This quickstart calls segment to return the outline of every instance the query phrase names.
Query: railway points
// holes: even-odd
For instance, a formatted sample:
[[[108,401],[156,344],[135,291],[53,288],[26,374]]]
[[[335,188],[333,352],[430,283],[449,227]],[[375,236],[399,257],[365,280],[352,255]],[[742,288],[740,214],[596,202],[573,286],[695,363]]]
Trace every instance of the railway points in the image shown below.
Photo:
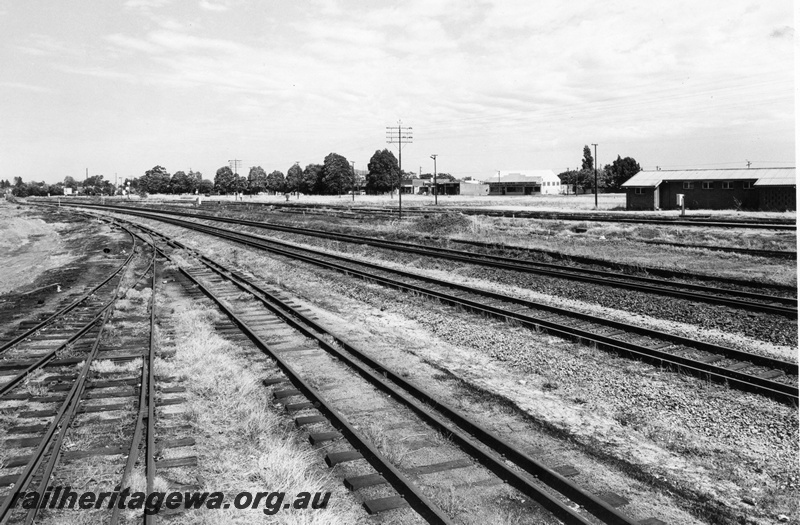
[[[662,333],[625,323],[602,319],[488,291],[430,278],[417,274],[307,248],[260,236],[169,217],[162,214],[141,211],[125,210],[126,214],[154,219],[289,257],[392,287],[431,296],[443,301],[489,315],[513,319],[563,337],[576,338],[584,343],[617,352],[736,388],[756,392],[790,403],[796,403],[798,398],[796,364],[706,343],[677,335]],[[502,306],[487,304],[487,299],[499,301]],[[586,328],[588,323],[598,325],[598,328]],[[580,327],[576,327],[575,318],[581,321]],[[697,357],[691,355],[699,350],[702,354]],[[635,334],[633,342],[628,334]],[[409,280],[416,281],[420,284],[411,284]],[[553,319],[552,314],[562,317]]]
[[[60,397],[71,384],[61,421],[65,432],[54,431],[28,487],[35,488],[63,475],[82,458],[116,457],[121,481],[146,470],[143,486],[150,491],[172,467],[195,469],[204,459],[193,454],[194,438],[171,417],[164,417],[164,408],[180,404],[183,387],[156,373],[155,357],[170,359],[163,349],[172,333],[157,305],[158,293],[182,294],[223,313],[214,323],[215,332],[243,349],[244,356],[263,355],[274,371],[262,384],[299,433],[306,436],[367,513],[388,521],[414,515],[429,523],[454,523],[467,512],[445,497],[450,474],[476,480],[463,486],[473,501],[517,501],[542,523],[663,523],[660,513],[638,507],[646,495],[571,481],[576,470],[544,461],[510,435],[500,433],[407,378],[407,371],[386,364],[319,320],[313,311],[297,304],[292,294],[242,267],[204,254],[203,243],[184,244],[182,231],[232,247],[234,261],[240,245],[249,260],[254,253],[316,272],[333,273],[417,297],[427,297],[479,322],[490,317],[530,331],[532,337],[554,337],[654,365],[651,375],[691,375],[713,384],[708,392],[749,391],[748,404],[759,398],[797,405],[797,363],[708,342],[665,330],[660,331],[407,271],[351,257],[349,250],[316,249],[320,243],[352,245],[382,251],[390,261],[393,253],[549,278],[560,278],[639,292],[654,287],[646,293],[796,320],[796,297],[789,287],[773,286],[762,293],[745,281],[704,279],[677,271],[659,277],[620,273],[587,260],[537,261],[538,252],[481,243],[445,243],[429,235],[424,244],[213,214],[208,210],[125,209],[82,205],[58,213],[81,213],[135,239],[129,258],[132,271],[109,267],[105,287],[124,282],[126,289],[152,290],[145,308],[150,325],[145,353],[112,355],[104,348],[120,309],[113,305],[121,294],[88,288],[57,304],[58,315],[34,317],[7,334],[1,348],[12,356],[26,347],[42,345],[61,317],[94,308],[63,332],[85,329],[72,340],[61,339],[43,370],[57,372],[45,384],[61,385],[48,394],[35,382],[37,397],[31,397],[29,376],[34,359],[14,359],[0,364],[0,375],[18,378],[1,385],[0,400],[39,403]],[[89,406],[126,420],[128,436],[119,444],[46,454],[93,427],[83,420]],[[387,448],[387,440],[416,440],[439,460],[411,465]],[[34,446],[34,436],[0,435],[0,440],[13,447]],[[0,477],[0,503],[4,503],[2,483],[19,483],[20,471]],[[166,460],[158,454],[171,446],[190,451]],[[98,359],[127,372],[109,377]],[[23,515],[18,508],[15,520],[40,520],[34,511]],[[130,519],[116,511],[107,513],[112,524]],[[386,419],[392,423],[380,435],[373,421]],[[11,465],[20,464],[33,456],[13,455]],[[46,417],[53,409],[47,408],[24,417]],[[63,355],[65,350],[89,355],[89,359]]]

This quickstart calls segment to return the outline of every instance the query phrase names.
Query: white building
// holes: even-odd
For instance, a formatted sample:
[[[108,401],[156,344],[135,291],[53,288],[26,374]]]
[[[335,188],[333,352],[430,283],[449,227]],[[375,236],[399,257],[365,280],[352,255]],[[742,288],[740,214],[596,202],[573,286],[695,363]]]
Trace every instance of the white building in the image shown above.
[[[484,179],[491,187],[491,195],[533,195],[537,194],[556,195],[563,192],[560,178],[551,170],[500,170],[492,175],[488,175]]]

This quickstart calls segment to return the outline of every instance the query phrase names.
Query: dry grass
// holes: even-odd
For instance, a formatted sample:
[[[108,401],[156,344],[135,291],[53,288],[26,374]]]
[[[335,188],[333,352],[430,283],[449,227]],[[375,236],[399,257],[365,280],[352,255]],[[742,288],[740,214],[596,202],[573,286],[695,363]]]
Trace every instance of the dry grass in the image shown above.
[[[141,369],[141,359],[135,359],[133,360],[116,363],[111,360],[104,360],[94,361],[90,367],[93,372],[104,374],[115,374],[135,372]]]
[[[319,523],[356,523],[365,520],[353,499],[347,495],[339,482],[330,478],[313,449],[300,442],[292,431],[287,433],[285,421],[271,409],[268,394],[246,362],[236,357],[239,348],[213,333],[212,320],[219,315],[211,310],[192,304],[191,308],[175,313],[173,321],[178,330],[177,337],[178,349],[174,360],[156,362],[156,372],[187,378],[187,416],[206,436],[198,436],[197,450],[201,458],[201,472],[208,490],[225,492],[230,497],[241,491],[285,491],[288,497],[299,492],[333,492],[328,508],[319,512],[286,510],[268,517],[258,510],[202,510],[177,518],[178,523],[252,523],[256,522],[312,524]]]

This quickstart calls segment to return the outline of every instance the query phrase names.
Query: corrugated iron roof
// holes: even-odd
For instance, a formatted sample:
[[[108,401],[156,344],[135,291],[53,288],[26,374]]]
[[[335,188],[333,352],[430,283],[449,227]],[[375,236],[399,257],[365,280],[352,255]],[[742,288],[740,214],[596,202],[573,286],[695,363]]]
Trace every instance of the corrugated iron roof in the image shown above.
[[[783,186],[796,185],[796,174],[794,168],[786,168],[786,169],[771,171],[762,176],[756,181],[755,186]]]
[[[558,180],[558,178],[552,170],[500,170],[499,179],[496,171],[493,175],[487,175],[482,177],[486,183],[498,183],[496,182],[512,183],[525,182],[541,184],[542,180]]]
[[[664,181],[698,181],[737,180],[753,180],[757,186],[774,185],[796,185],[796,168],[738,168],[736,169],[705,169],[683,170],[653,170],[641,171],[624,183],[622,187],[656,187]]]

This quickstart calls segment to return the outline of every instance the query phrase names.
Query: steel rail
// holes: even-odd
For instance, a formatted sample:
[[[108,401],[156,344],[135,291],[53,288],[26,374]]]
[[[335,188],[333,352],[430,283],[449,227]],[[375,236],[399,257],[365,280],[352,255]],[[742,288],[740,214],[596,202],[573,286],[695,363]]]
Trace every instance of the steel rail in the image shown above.
[[[701,249],[713,251],[719,251],[737,253],[741,254],[771,258],[783,258],[797,260],[797,252],[784,250],[770,250],[712,245],[692,244],[677,243],[662,241],[646,240],[638,239],[637,242],[648,244],[690,249]]]
[[[797,293],[796,287],[770,282],[760,282],[749,280],[690,272],[652,267],[636,266],[616,262],[605,259],[575,255],[556,251],[503,243],[493,243],[460,239],[426,236],[425,238],[435,241],[469,245],[489,249],[526,252],[546,255],[550,257],[564,259],[586,264],[601,266],[619,270],[626,270],[664,277],[715,282],[748,287],[757,287],[765,289],[771,289]],[[692,245],[682,245],[675,243],[675,247],[695,247]],[[636,239],[632,242],[648,242]],[[796,252],[785,252],[791,253],[796,255]],[[697,244],[698,248],[703,247]]]
[[[778,369],[790,374],[798,375],[798,364],[700,341],[690,338],[602,318],[533,301],[475,288],[421,275],[368,262],[297,246],[291,243],[263,237],[248,233],[174,219],[161,218],[156,215],[156,219],[182,227],[193,229],[204,228],[212,235],[225,234],[236,235],[262,243],[268,243],[303,252],[313,256],[321,256],[347,263],[358,265],[408,278],[420,280],[433,285],[445,286],[466,293],[481,295],[489,298],[512,303],[529,308],[546,310],[551,313],[577,318],[582,321],[605,325],[616,330],[621,330],[668,341],[677,345],[682,345],[740,360],[748,361],[756,365]],[[152,219],[148,212],[133,211],[129,209],[127,213]],[[596,334],[589,332],[577,330],[574,335]],[[548,321],[542,319],[541,323],[546,325]],[[283,254],[294,258],[295,254]],[[556,328],[562,325],[551,323]]]
[[[608,524],[623,525],[632,525],[636,523],[604,501],[581,488],[564,477],[533,458],[520,451],[512,444],[488,430],[420,388],[405,380],[382,364],[370,358],[364,353],[279,299],[273,294],[243,277],[216,261],[162,234],[157,234],[178,248],[191,251],[206,267],[254,297],[293,328],[315,341],[327,352],[355,371],[372,385],[382,390],[414,412],[445,435],[458,442],[459,446],[506,482],[513,486],[561,519],[571,523],[577,513],[506,465],[505,460],[511,460],[529,473]],[[341,351],[324,339],[321,334],[329,335],[356,359]],[[387,378],[414,396],[417,400],[412,399],[389,382]],[[475,439],[492,449],[492,453],[487,452],[475,443]],[[436,410],[455,423],[456,426],[429,409]]]
[[[130,254],[120,267],[106,277],[103,281],[81,297],[50,316],[35,326],[0,346],[0,353],[2,353],[51,323],[60,317],[72,310],[87,299],[100,288],[106,284],[116,275],[126,267],[135,254],[136,241],[132,233],[127,231],[133,241],[133,245]]]
[[[72,397],[68,397],[69,407],[61,419],[62,423],[61,429],[57,434],[51,448],[50,457],[39,479],[39,493],[44,494],[56,464],[60,458],[62,450],[62,445],[68,429],[71,425],[77,413],[91,367],[97,355],[104,328],[113,310],[107,309],[103,317],[103,324],[81,369],[76,380],[77,386]],[[38,505],[29,510],[24,522],[28,524],[33,523],[40,509]],[[48,450],[46,446],[44,453]]]
[[[407,208],[406,212],[410,214],[427,214],[453,212],[462,213],[468,215],[480,215],[547,220],[598,222],[612,222],[636,224],[654,224],[672,226],[735,228],[772,229],[796,231],[796,224],[783,220],[761,222],[751,221],[712,220],[700,217],[692,218],[667,217],[663,218],[637,218],[621,217],[610,214],[589,214],[519,210],[477,209],[465,207],[453,206],[443,210],[437,210],[418,208]],[[301,209],[305,208],[314,209],[326,209],[348,211],[355,213],[371,213],[390,214],[398,212],[396,207],[390,206],[380,208],[343,206],[323,204],[305,204],[299,205],[291,203],[271,202],[269,203],[224,203],[231,206],[268,206]]]
[[[483,301],[475,301],[425,287],[397,281],[349,267],[269,246],[266,243],[278,244],[280,242],[252,235],[170,218],[162,218],[158,220],[264,250],[384,284],[390,287],[413,291],[467,307],[472,310],[501,318],[512,318],[531,326],[535,326],[562,337],[575,338],[583,342],[596,345],[600,348],[625,354],[661,366],[668,366],[700,378],[725,384],[738,389],[757,393],[789,403],[798,403],[798,386],[773,381],[651,348],[539,318],[526,314],[488,305]],[[292,246],[291,249],[350,263],[427,282],[432,285],[444,286],[461,291],[536,308],[542,308],[537,304],[503,295],[471,288],[369,263]],[[769,362],[797,374],[797,364],[781,361],[685,338],[602,319],[604,324],[659,337],[690,342],[696,347],[732,357],[736,356],[755,364]],[[591,316],[579,314],[594,322],[599,321]],[[553,307],[547,307],[571,315],[575,314]]]
[[[307,382],[268,344],[259,337],[244,320],[239,317],[219,298],[188,271],[179,266],[180,271],[189,279],[224,312],[257,347],[274,361],[291,382],[328,420],[336,429],[340,431],[351,444],[389,483],[407,502],[413,509],[431,524],[448,524],[452,523],[445,513],[426,496],[401,472],[387,461],[379,451],[354,427],[313,387]],[[171,262],[172,260],[167,253],[159,249],[160,253]]]
[[[534,248],[503,243],[495,243],[429,236],[422,236],[424,240],[435,242],[449,242],[474,246],[482,248],[542,254],[555,258],[574,261],[580,263],[606,267],[616,270],[629,270],[635,272],[643,272],[651,276],[703,281],[721,283],[739,286],[778,290],[790,292],[796,295],[797,288],[777,283],[761,282],[675,270],[669,270],[661,268],[633,266],[604,259],[581,256],[540,248]],[[797,252],[744,249],[675,243],[662,243],[658,241],[636,240],[633,242],[639,242],[651,244],[664,244],[678,247],[714,249],[724,251],[732,251],[753,255],[796,258]],[[132,209],[149,209],[113,204],[106,204],[107,207],[116,207]],[[171,209],[185,209],[185,207],[168,203],[161,203]],[[199,217],[211,219],[218,218],[213,215],[195,214]],[[157,208],[149,208],[158,211],[163,211]],[[465,252],[475,255],[482,255],[469,252]],[[185,212],[184,216],[192,216]]]
[[[92,321],[86,325],[66,343],[60,346],[59,349],[86,333],[101,317],[103,322],[89,354],[53,420],[48,426],[37,448],[13,485],[13,492],[6,497],[0,506],[0,524],[7,522],[13,509],[11,505],[14,499],[14,493],[26,491],[36,472],[41,465],[48,450],[51,449],[51,457],[46,465],[40,483],[46,486],[59,456],[61,451],[61,446],[67,430],[75,415],[86,384],[91,365],[97,354],[104,327],[112,312],[111,308],[117,299],[122,280],[121,278],[115,288],[114,298],[107,304],[103,308]],[[26,515],[25,522],[32,523],[39,509],[34,508]],[[58,349],[42,357],[37,363],[42,361],[49,362],[55,354]],[[8,390],[12,386],[9,382],[0,389],[0,395]],[[132,259],[135,248],[126,263]],[[134,241],[135,247],[135,236],[129,231]]]
[[[797,317],[797,298],[789,298],[689,283],[667,282],[660,279],[638,276],[621,275],[611,272],[581,268],[564,268],[560,265],[489,255],[436,247],[421,247],[410,243],[372,239],[367,237],[346,234],[323,232],[323,231],[236,219],[204,216],[179,212],[158,212],[248,226],[310,236],[344,241],[439,258],[509,270],[540,274],[556,277],[624,288],[692,300],[708,302]],[[731,295],[753,300],[757,300],[795,306],[790,308],[737,300],[707,294]],[[664,288],[665,285],[679,287],[704,293],[696,293]],[[637,284],[619,280],[619,277],[642,284]]]
[[[151,235],[151,243],[153,247],[153,260],[151,264],[153,273],[150,303],[151,314],[150,319],[150,334],[147,355],[143,357],[142,370],[140,382],[137,417],[131,441],[130,451],[122,474],[120,486],[124,490],[137,461],[143,433],[147,436],[155,435],[155,421],[150,412],[151,406],[155,403],[153,367],[155,354],[154,335],[155,319],[156,262],[158,252],[155,241]],[[147,449],[149,438],[146,443],[145,453],[147,458],[145,463],[147,486],[149,492],[155,473],[155,469],[149,460],[154,449]],[[119,524],[121,508],[115,506],[109,521],[110,525],[115,525]],[[152,523],[152,516],[144,511],[142,520],[146,523]]]
[[[173,215],[253,227],[320,238],[330,239],[420,255],[506,270],[538,274],[558,278],[620,288],[694,301],[698,301],[797,318],[797,299],[689,283],[667,282],[661,279],[640,276],[624,275],[608,271],[574,267],[568,268],[555,264],[502,257],[437,247],[421,247],[412,243],[382,240],[361,236],[251,221],[233,218],[209,216],[173,210],[136,210],[149,213]],[[121,206],[104,206],[113,208],[134,209]],[[719,294],[740,298],[724,297]]]

